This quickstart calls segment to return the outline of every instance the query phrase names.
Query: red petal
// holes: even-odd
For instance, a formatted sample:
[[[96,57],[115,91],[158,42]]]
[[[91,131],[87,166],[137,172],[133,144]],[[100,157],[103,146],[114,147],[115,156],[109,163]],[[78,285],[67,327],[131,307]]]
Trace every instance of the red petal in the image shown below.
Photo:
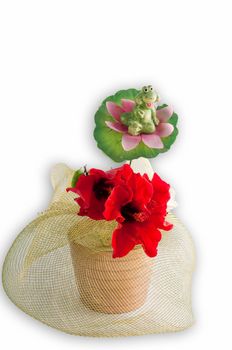
[[[80,216],[87,216],[92,219],[95,220],[103,220],[104,218],[103,214],[104,206],[104,201],[97,201],[93,196],[90,207],[89,205],[88,207],[81,197],[78,198],[74,200],[79,204],[80,208],[78,214]]]
[[[112,238],[113,258],[122,257],[126,255],[133,249],[136,244],[136,240],[133,236],[133,232],[131,232],[130,228],[131,224],[122,224],[124,225],[119,224],[119,226],[114,230]]]
[[[79,212],[79,215],[83,216],[87,216],[92,219],[95,220],[104,220],[104,217],[102,213],[103,211],[103,209],[99,208],[95,208],[91,207],[87,209],[84,215],[81,215]]]
[[[138,225],[137,230],[138,237],[140,240],[142,244],[144,250],[146,254],[150,257],[155,257],[157,254],[157,247],[159,242],[161,238],[161,234],[159,230],[155,228],[149,223],[145,223]]]
[[[71,187],[65,189],[67,190],[65,191],[70,192],[70,191],[76,193],[76,189]]]
[[[121,213],[121,208],[126,204],[131,201],[132,197],[132,193],[130,189],[128,187],[121,185],[117,185],[112,191],[105,204],[105,210],[103,214],[106,220],[123,219]]]
[[[161,224],[159,228],[163,230],[168,231],[172,229],[173,228],[173,224],[170,223],[164,220],[163,221],[162,226]]]
[[[123,183],[127,182],[132,175],[133,175],[133,171],[129,164],[125,164],[121,167],[116,169],[117,171],[115,178],[115,180],[118,184],[119,181],[120,183],[123,182]]]
[[[93,168],[91,168],[88,173],[89,175],[93,175],[94,176],[96,181],[97,181],[102,178],[106,178],[107,177],[107,173],[102,170]]]
[[[78,194],[84,201],[87,205],[89,205],[92,197],[93,195],[93,186],[95,182],[95,178],[92,176],[81,175],[76,185],[74,192]]]
[[[153,193],[153,188],[152,184],[149,179],[145,176],[141,176],[140,174],[135,174],[133,173],[128,182],[128,186],[132,189],[133,193],[133,201],[137,207],[142,209],[146,205],[149,203],[152,197]]]
[[[160,204],[164,204],[167,205],[167,203],[170,198],[170,191],[169,193],[170,187],[171,186],[164,181],[155,173],[152,180],[153,188],[153,199]]]

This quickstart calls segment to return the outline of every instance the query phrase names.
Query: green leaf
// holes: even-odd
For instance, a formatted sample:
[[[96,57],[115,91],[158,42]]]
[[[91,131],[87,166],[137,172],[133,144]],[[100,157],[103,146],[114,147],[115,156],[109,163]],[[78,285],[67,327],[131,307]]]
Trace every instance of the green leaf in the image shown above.
[[[79,178],[83,173],[82,168],[81,168],[77,170],[76,170],[72,178],[71,185],[71,187],[75,187],[79,179]]]

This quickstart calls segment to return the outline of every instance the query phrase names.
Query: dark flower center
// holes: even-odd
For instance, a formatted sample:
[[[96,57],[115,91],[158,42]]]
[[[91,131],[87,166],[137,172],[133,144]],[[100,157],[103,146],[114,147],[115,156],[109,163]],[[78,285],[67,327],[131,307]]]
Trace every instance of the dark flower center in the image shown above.
[[[129,203],[127,204],[121,208],[121,213],[123,217],[124,217],[126,221],[135,221],[134,216],[137,213],[137,209],[131,204],[133,203]]]
[[[93,191],[95,195],[98,200],[105,199],[108,197],[112,189],[112,184],[111,184],[105,179],[100,179],[93,187]]]
[[[129,203],[127,204],[121,208],[121,213],[122,215],[125,219],[125,221],[130,222],[136,221],[139,222],[144,222],[148,217],[148,215],[144,212],[139,211],[133,204],[134,203]]]

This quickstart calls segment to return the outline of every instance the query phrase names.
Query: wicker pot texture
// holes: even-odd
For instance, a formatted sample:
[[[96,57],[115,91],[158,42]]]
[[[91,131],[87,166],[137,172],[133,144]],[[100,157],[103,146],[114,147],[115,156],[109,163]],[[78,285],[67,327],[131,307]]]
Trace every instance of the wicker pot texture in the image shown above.
[[[95,252],[74,242],[70,242],[70,248],[75,277],[81,300],[85,306],[95,311],[110,314],[116,314],[129,312],[139,308],[145,303],[148,292],[151,273],[151,267],[153,259],[147,257],[142,248],[140,247],[131,251],[127,256],[120,258],[112,258],[112,251]]]

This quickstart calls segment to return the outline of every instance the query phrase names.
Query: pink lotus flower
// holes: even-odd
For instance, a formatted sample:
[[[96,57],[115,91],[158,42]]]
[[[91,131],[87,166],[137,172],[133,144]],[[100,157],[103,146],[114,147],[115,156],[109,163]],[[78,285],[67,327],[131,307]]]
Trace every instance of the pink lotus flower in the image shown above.
[[[105,122],[108,127],[113,130],[117,132],[122,133],[122,146],[125,151],[129,151],[135,148],[141,141],[150,148],[162,149],[164,146],[161,138],[169,136],[173,132],[174,128],[171,124],[167,122],[173,114],[173,108],[169,106],[165,107],[161,109],[157,110],[157,117],[160,122],[156,128],[155,132],[148,134],[141,134],[137,136],[130,135],[128,132],[128,127],[121,123],[121,115],[124,113],[133,111],[135,104],[134,100],[122,99],[121,102],[121,106],[109,101],[105,104],[110,115],[114,118],[115,122],[107,121]]]

